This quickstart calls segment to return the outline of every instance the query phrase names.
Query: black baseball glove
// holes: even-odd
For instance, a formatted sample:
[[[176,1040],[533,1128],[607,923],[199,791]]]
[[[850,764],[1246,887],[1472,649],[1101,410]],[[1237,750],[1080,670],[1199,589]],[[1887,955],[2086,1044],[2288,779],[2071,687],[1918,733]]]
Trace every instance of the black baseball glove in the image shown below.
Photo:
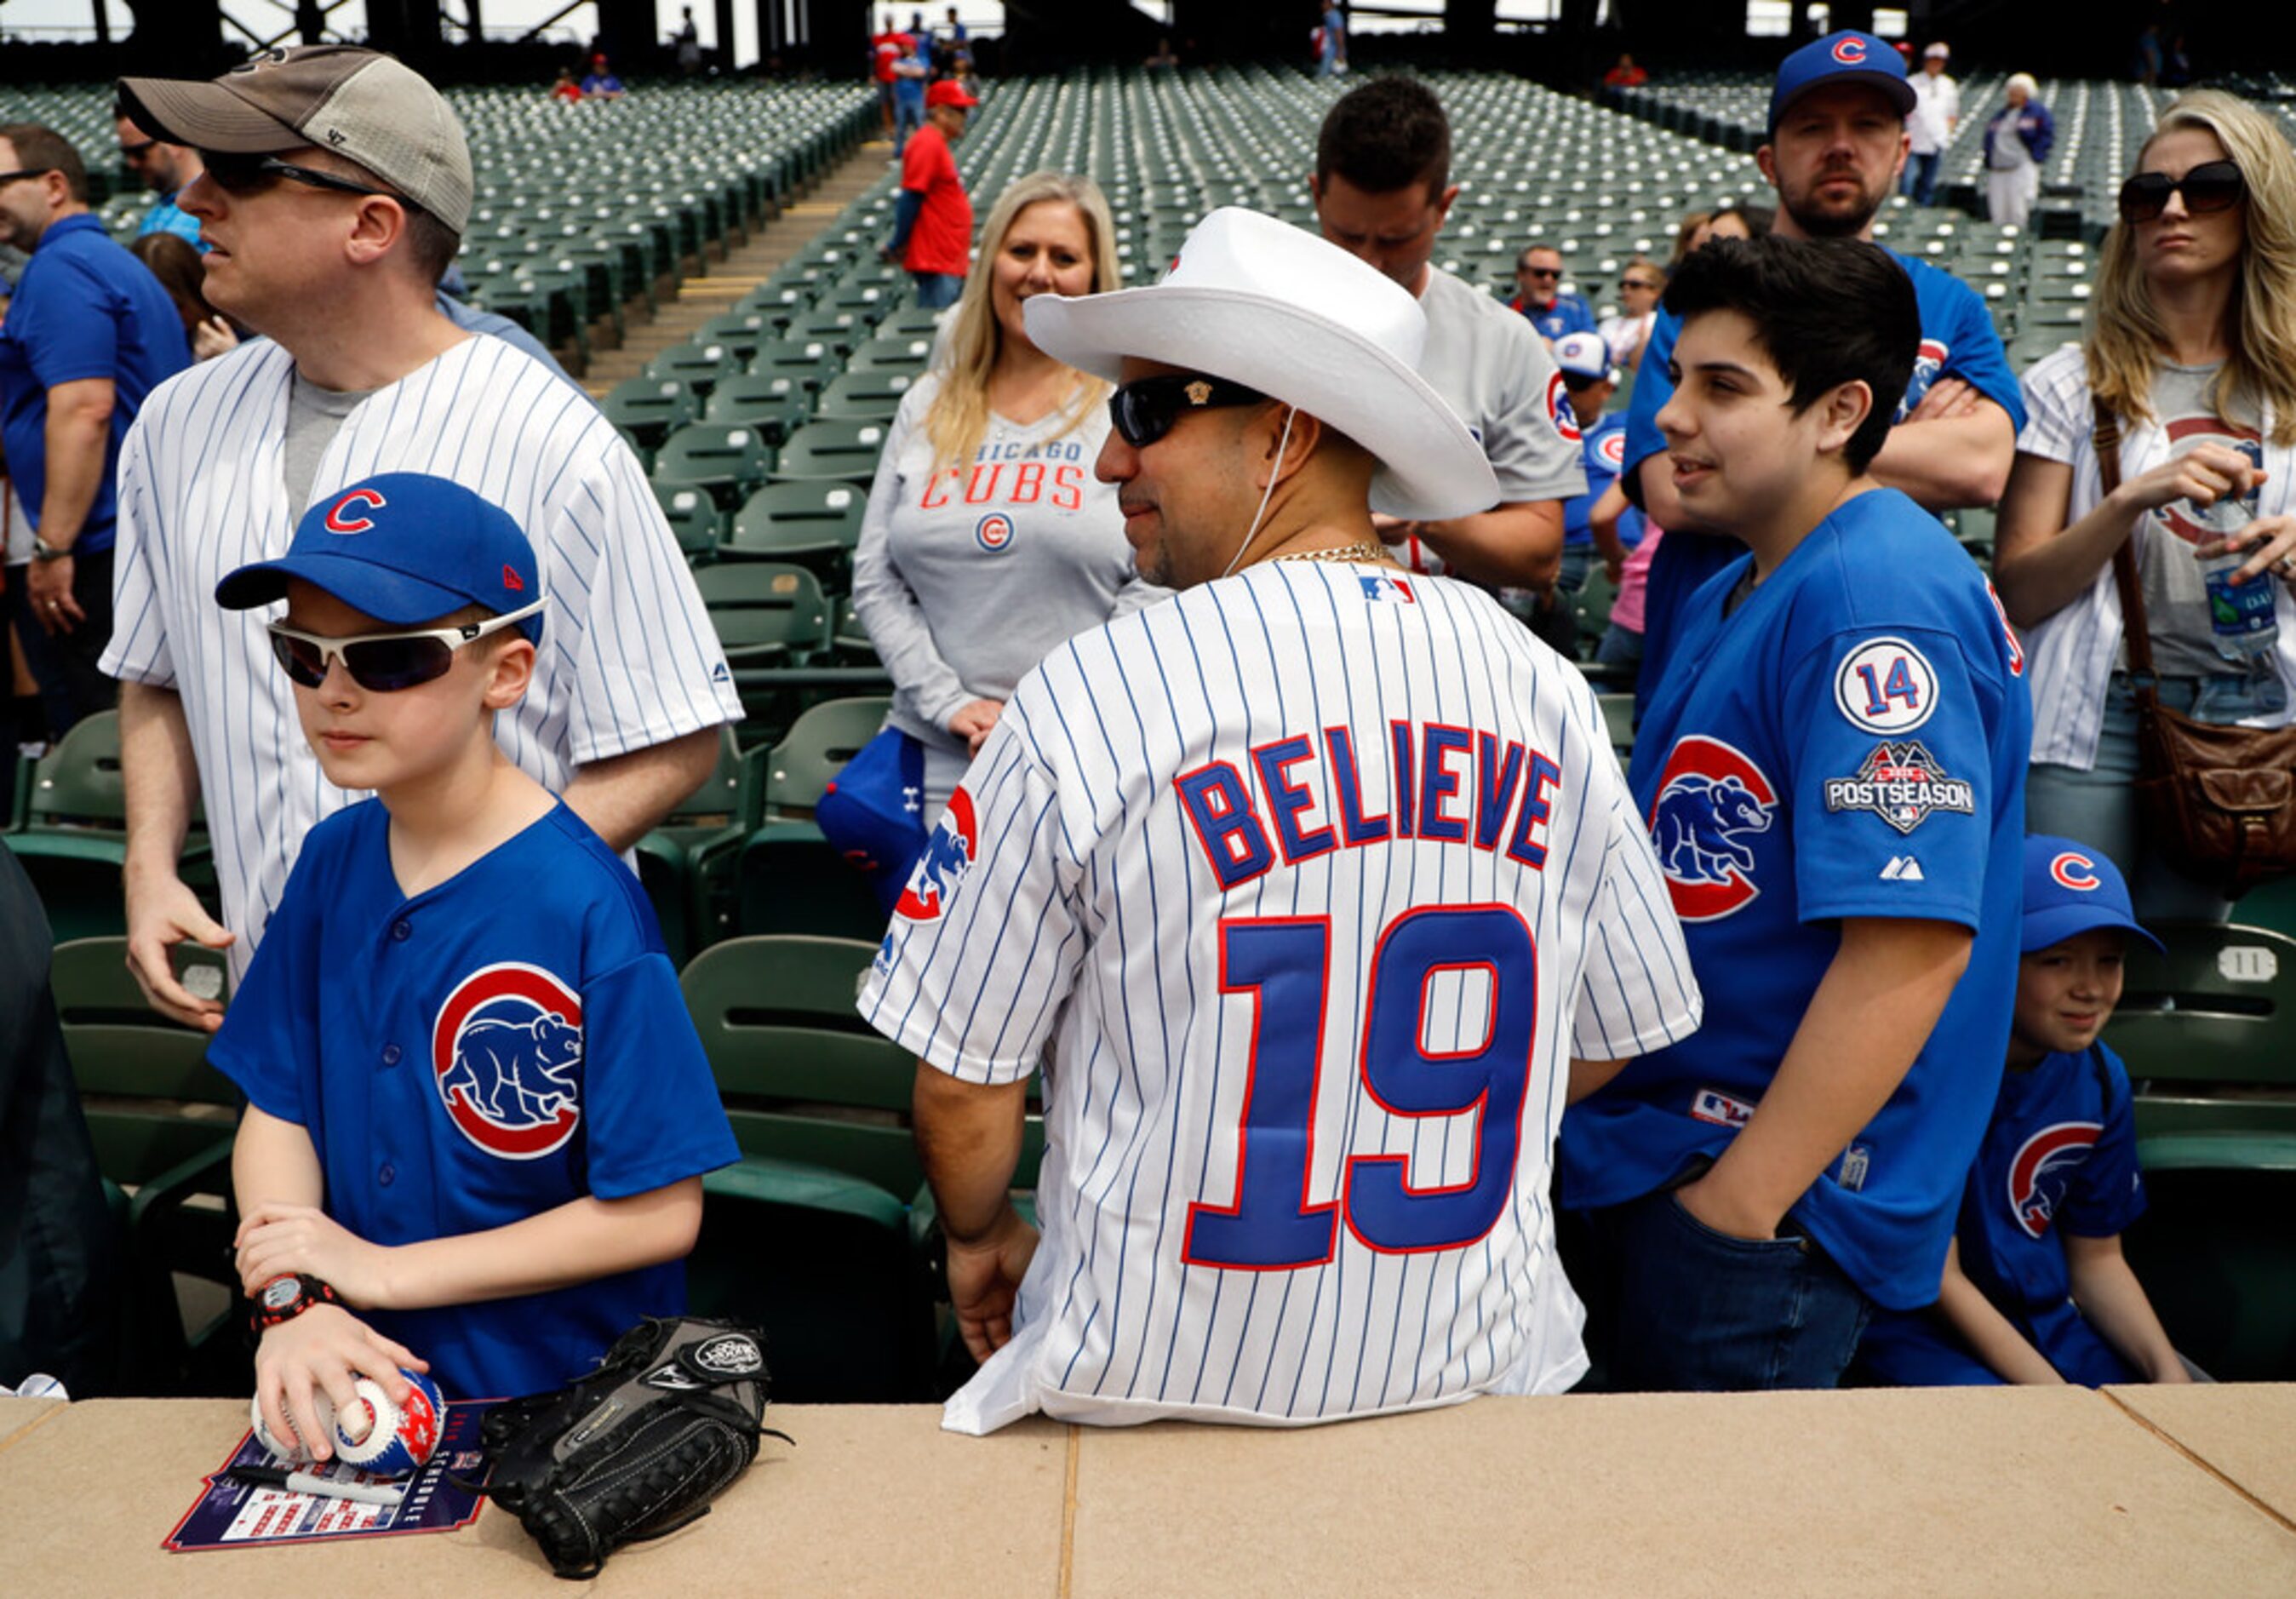
[[[481,1490],[518,1518],[562,1578],[595,1576],[611,1551],[627,1542],[664,1536],[707,1513],[710,1502],[750,1464],[757,1451],[767,1397],[767,1374],[756,1330],[726,1320],[648,1318],[619,1339],[596,1371],[565,1389],[505,1403],[487,1414],[480,1437],[491,1468]]]

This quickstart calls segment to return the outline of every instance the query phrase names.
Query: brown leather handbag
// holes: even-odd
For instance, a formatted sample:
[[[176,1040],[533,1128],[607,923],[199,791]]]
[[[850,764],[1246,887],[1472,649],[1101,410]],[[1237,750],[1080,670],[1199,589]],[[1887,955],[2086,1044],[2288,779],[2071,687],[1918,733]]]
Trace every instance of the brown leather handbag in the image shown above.
[[[2296,869],[2296,726],[2260,729],[2198,721],[2161,704],[2133,541],[2125,538],[2115,553],[2114,568],[2138,713],[2139,772],[2134,784],[2144,840],[2180,872],[2234,898]],[[2119,419],[2100,402],[2095,405],[2095,444],[2104,495],[2120,486]]]

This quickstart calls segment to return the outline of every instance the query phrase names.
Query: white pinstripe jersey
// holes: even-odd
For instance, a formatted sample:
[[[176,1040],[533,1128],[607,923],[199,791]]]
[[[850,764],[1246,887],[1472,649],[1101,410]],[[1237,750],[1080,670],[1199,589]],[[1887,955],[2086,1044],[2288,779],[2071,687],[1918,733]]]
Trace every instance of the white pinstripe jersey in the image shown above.
[[[739,718],[741,708],[711,624],[636,458],[587,398],[502,340],[472,336],[363,401],[340,426],[315,475],[314,497],[382,471],[423,472],[454,480],[504,508],[529,535],[549,602],[533,686],[520,705],[496,720],[496,735],[511,759],[554,792],[562,792],[578,767]],[[216,860],[235,981],[268,921],[307,831],[360,796],[327,782],[299,729],[290,683],[271,655],[264,627],[276,611],[225,611],[213,599],[219,578],[242,564],[284,555],[303,506],[290,504],[282,463],[292,359],[280,345],[265,340],[189,370],[152,392],[121,448],[114,635],[102,663],[114,676],[178,692],[188,720]]]
[[[1547,1177],[1570,1056],[1632,1056],[1692,1031],[1700,1004],[1664,884],[1587,683],[1485,595],[1460,584],[1351,564],[1267,563],[1076,636],[1021,682],[922,859],[858,1004],[873,1024],[954,1077],[993,1083],[1024,1078],[1050,1040],[1040,1247],[1021,1291],[1016,1335],[948,1405],[945,1425],[985,1432],[1039,1407],[1067,1419],[1122,1423],[1160,1416],[1291,1424],[1567,1386],[1583,1371],[1578,1305],[1554,1258]]]

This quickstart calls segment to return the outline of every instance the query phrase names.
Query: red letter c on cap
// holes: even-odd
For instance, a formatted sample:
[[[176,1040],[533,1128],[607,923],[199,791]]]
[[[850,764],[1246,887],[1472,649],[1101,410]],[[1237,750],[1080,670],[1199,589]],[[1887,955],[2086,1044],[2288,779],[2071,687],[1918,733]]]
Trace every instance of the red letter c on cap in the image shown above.
[[[2051,862],[2050,871],[2054,881],[2065,888],[2080,891],[2093,890],[2098,887],[2100,880],[2095,873],[2093,859],[2082,854],[2069,851],[2059,854]]]
[[[1834,59],[1845,64],[1854,65],[1863,63],[1866,55],[1866,49],[1863,41],[1856,38],[1846,38],[1836,43],[1831,52]]]
[[[354,535],[372,530],[375,524],[370,518],[358,516],[345,517],[345,511],[356,504],[363,504],[371,511],[380,509],[388,504],[384,496],[371,488],[360,488],[346,493],[329,509],[323,524],[327,530],[337,534]]]

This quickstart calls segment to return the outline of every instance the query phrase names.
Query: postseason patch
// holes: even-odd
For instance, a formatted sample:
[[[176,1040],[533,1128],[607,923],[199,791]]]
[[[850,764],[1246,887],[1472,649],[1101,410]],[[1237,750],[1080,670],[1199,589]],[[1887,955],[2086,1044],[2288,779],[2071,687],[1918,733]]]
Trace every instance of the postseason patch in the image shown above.
[[[1902,834],[1909,833],[1935,811],[1974,814],[1974,799],[1972,783],[1947,775],[1921,742],[1905,741],[1880,742],[1868,755],[1854,775],[1826,781],[1824,802],[1828,812],[1872,811]]]

